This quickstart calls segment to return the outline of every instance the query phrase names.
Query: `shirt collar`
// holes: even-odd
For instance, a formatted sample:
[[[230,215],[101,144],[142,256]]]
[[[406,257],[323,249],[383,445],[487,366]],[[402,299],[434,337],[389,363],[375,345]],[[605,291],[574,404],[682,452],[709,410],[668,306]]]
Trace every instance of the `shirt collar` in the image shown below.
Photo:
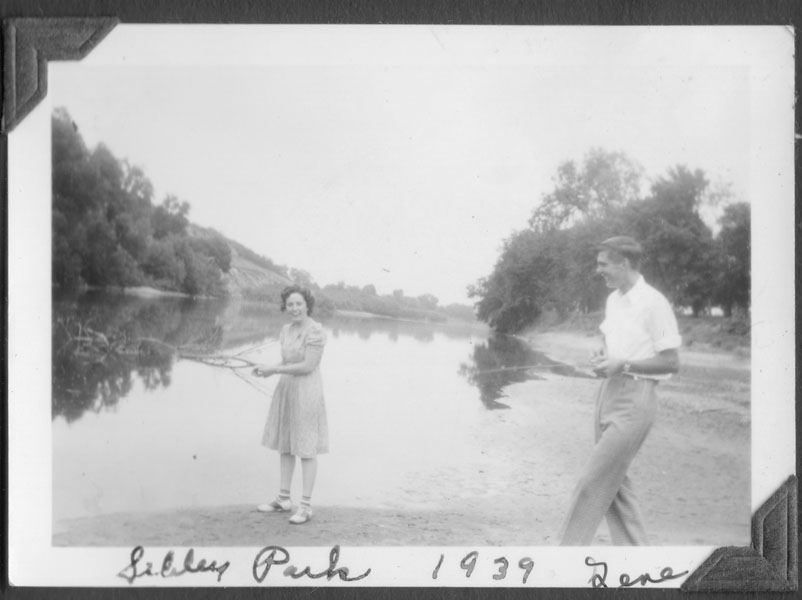
[[[625,299],[631,302],[637,301],[641,297],[646,288],[646,283],[642,275],[639,274],[635,284],[625,293],[623,293],[619,290],[617,290],[618,294],[621,299]]]

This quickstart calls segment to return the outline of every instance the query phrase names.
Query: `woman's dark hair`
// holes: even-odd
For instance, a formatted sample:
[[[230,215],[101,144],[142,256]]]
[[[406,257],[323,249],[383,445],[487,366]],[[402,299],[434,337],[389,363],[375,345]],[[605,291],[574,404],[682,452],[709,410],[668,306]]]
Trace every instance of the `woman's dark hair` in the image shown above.
[[[312,316],[315,301],[314,297],[309,289],[296,285],[290,285],[281,292],[281,310],[283,313],[286,309],[286,304],[288,297],[294,293],[300,294],[305,300],[307,308],[307,315]]]

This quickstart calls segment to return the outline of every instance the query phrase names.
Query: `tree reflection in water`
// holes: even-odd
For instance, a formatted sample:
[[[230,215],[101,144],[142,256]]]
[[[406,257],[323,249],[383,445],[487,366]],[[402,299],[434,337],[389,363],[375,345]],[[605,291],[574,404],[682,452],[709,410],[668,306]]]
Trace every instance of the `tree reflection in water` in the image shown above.
[[[479,388],[481,401],[489,409],[507,409],[511,406],[497,400],[506,396],[505,388],[512,383],[543,379],[538,373],[552,373],[565,376],[586,378],[591,376],[571,365],[555,361],[544,354],[533,350],[524,341],[511,336],[496,334],[483,343],[475,344],[472,355],[472,363],[464,363],[460,365],[459,373],[467,379],[469,383]]]
[[[382,317],[367,317],[340,315],[331,320],[323,319],[324,324],[330,326],[334,337],[338,337],[341,332],[354,333],[363,341],[367,341],[375,334],[385,334],[390,341],[397,342],[401,336],[407,336],[424,343],[434,341],[435,331],[432,324],[425,322],[407,321]],[[448,337],[459,337],[465,335],[457,328],[455,332],[446,327],[439,327],[435,330]]]
[[[52,416],[74,421],[88,411],[97,412],[116,405],[131,392],[138,380],[149,390],[169,387],[177,349],[186,354],[239,352],[275,343],[286,319],[274,304],[232,301],[161,298],[145,299],[106,293],[90,293],[72,298],[53,298],[53,327]],[[505,397],[504,390],[511,383],[537,378],[544,370],[570,376],[583,376],[571,366],[562,364],[534,351],[516,337],[497,335],[474,345],[471,360],[460,366],[459,373],[480,390],[480,399],[488,409],[510,408],[498,399]],[[477,338],[475,324],[434,326],[426,323],[339,315],[321,320],[335,339],[341,334],[355,334],[366,342],[374,333],[395,341],[408,336],[422,343],[433,343],[439,336],[464,342]]]
[[[220,345],[222,336],[218,316],[225,306],[219,303],[190,302],[185,299],[170,301],[152,301],[102,294],[88,294],[74,299],[54,299],[52,338],[52,418],[63,417],[69,422],[78,419],[87,411],[98,412],[105,408],[116,406],[121,399],[131,392],[137,376],[148,390],[169,386],[176,347],[186,344],[198,344],[210,349]]]

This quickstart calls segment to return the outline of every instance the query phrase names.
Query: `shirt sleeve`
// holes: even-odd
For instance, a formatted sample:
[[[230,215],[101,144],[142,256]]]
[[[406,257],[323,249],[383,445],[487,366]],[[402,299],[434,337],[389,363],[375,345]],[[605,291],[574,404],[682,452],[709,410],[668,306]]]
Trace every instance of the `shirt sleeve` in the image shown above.
[[[327,341],[327,337],[321,325],[315,325],[310,329],[305,338],[304,345],[307,346],[323,348]]]
[[[676,317],[670,304],[663,296],[658,296],[655,301],[649,316],[648,325],[649,334],[651,338],[655,352],[660,352],[670,349],[678,349],[681,345],[681,337],[679,333]]]

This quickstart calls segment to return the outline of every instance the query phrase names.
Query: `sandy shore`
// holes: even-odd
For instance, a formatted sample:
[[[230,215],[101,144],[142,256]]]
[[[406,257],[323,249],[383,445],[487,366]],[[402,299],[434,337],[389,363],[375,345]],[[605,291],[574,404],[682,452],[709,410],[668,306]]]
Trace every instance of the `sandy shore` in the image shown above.
[[[55,522],[53,545],[107,546],[156,545],[259,546],[268,538],[287,546],[348,545],[360,546],[427,545],[553,545],[577,474],[592,448],[593,397],[598,381],[555,376],[509,385],[504,403],[515,410],[499,410],[472,433],[476,442],[462,451],[471,453],[452,467],[447,462],[408,477],[414,483],[392,508],[316,505],[314,520],[303,526],[290,525],[285,514],[267,515],[256,512],[252,504],[138,513],[119,513]],[[750,468],[750,361],[732,354],[682,353],[682,375],[660,386],[659,418],[630,471],[637,488],[652,545],[748,545],[750,540],[749,476]],[[526,338],[533,347],[563,362],[585,362],[593,340],[579,334],[547,333]],[[602,545],[610,541],[604,524],[595,540]]]

